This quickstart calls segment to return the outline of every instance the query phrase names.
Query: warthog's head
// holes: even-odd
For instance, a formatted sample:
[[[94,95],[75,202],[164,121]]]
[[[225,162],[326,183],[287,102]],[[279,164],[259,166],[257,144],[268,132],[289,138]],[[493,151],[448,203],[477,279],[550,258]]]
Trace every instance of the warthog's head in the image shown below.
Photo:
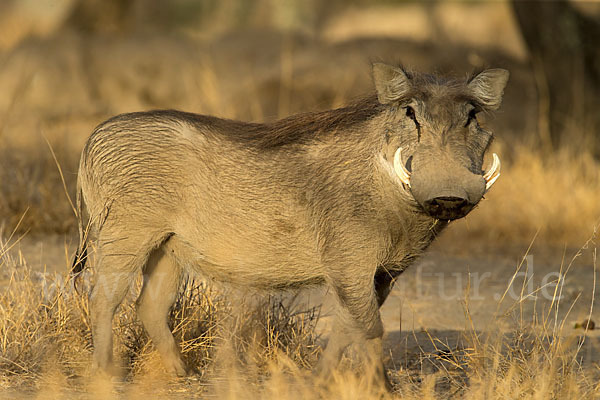
[[[499,69],[486,70],[467,80],[450,80],[430,75],[413,75],[401,69],[383,64],[374,64],[374,78],[379,102],[386,106],[384,159],[394,171],[399,182],[429,215],[437,219],[451,220],[463,217],[477,204],[499,176],[500,161],[495,153],[488,171],[483,170],[484,155],[491,142],[492,133],[481,127],[477,118],[478,113],[498,109],[509,74],[507,70]]]

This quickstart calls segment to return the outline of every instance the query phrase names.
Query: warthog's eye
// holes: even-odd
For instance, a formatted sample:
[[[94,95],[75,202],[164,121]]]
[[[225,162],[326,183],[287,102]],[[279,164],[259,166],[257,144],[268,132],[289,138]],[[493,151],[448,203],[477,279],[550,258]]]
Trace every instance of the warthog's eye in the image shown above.
[[[413,121],[419,129],[420,125],[417,120],[416,117],[415,111],[414,110],[411,106],[407,106],[406,109],[406,116],[413,120]]]
[[[474,108],[469,111],[469,112],[467,121],[465,125],[466,128],[471,122],[476,121],[477,121],[477,117],[476,116],[479,111],[478,109]]]

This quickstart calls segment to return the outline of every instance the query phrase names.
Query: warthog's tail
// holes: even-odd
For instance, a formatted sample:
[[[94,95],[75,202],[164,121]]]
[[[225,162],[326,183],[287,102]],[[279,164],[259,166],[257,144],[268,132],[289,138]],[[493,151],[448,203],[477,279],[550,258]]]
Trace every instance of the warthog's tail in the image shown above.
[[[85,266],[87,259],[87,231],[84,227],[83,202],[81,186],[78,178],[77,183],[76,208],[78,224],[79,242],[78,247],[73,262],[70,273],[72,279],[77,290],[77,283]]]

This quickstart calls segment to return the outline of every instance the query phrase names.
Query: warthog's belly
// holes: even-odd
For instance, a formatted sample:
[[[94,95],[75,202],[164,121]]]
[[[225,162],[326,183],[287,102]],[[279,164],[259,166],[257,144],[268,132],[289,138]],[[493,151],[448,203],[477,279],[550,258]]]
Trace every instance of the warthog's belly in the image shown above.
[[[237,286],[249,286],[259,288],[291,288],[323,283],[324,277],[323,268],[318,257],[307,254],[305,249],[290,247],[286,249],[279,246],[260,246],[260,243],[251,243],[240,241],[234,246],[222,241],[209,243],[193,243],[175,235],[169,241],[166,245],[168,251],[184,269],[199,273],[207,278],[233,284]]]

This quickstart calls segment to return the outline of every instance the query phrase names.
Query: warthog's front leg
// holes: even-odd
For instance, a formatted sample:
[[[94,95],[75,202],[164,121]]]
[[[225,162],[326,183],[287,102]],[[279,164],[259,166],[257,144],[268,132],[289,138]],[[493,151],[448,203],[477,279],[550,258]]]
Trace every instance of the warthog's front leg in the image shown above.
[[[346,269],[345,274],[339,274],[331,283],[337,295],[339,305],[331,336],[319,364],[318,369],[322,374],[337,366],[345,349],[351,344],[356,343],[357,349],[362,357],[367,363],[367,367],[373,374],[375,380],[385,385],[386,389],[391,390],[391,384],[387,376],[383,362],[383,351],[382,346],[383,326],[379,312],[379,305],[373,283],[373,275],[358,276],[354,274],[349,274]]]

